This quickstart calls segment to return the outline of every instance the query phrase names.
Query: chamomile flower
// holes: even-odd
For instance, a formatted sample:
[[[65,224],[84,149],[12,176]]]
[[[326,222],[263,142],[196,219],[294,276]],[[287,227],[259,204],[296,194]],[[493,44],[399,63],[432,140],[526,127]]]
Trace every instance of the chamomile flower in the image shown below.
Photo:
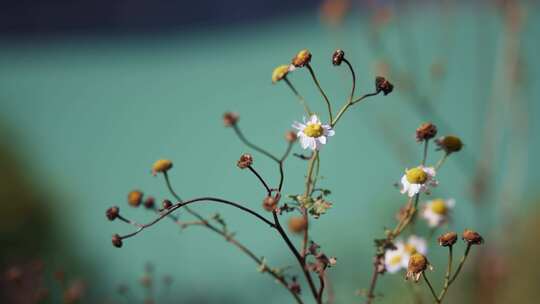
[[[330,125],[326,124],[322,124],[317,115],[311,115],[310,119],[307,122],[305,116],[302,123],[296,122],[291,126],[297,130],[298,130],[297,135],[299,139],[301,145],[303,149],[319,150],[321,146],[327,143],[328,137],[333,136],[335,132]]]
[[[437,182],[434,178],[436,174],[435,169],[432,167],[419,166],[414,168],[406,170],[405,173],[401,179],[401,194],[407,193],[409,197],[413,197],[413,196],[422,192],[429,192],[429,188],[437,186]]]
[[[429,226],[435,228],[433,227],[438,227],[447,221],[449,217],[450,210],[454,207],[455,203],[455,199],[446,199],[448,200],[440,199],[436,199],[427,202],[422,213],[422,217],[427,220]]]
[[[387,250],[385,253],[385,268],[389,273],[393,273],[397,272],[402,269],[406,269],[408,267],[410,256],[416,253],[427,254],[427,244],[425,240],[419,237],[413,235],[408,238],[406,243],[401,240],[397,240],[395,243],[396,249],[392,250]]]

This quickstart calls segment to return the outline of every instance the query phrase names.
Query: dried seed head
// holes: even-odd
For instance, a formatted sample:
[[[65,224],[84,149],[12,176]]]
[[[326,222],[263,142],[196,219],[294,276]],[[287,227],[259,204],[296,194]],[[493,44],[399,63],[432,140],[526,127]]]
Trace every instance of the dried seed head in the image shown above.
[[[406,277],[406,279],[413,279],[416,283],[419,279],[421,274],[429,267],[431,268],[430,264],[425,256],[419,253],[414,253],[416,254],[411,255],[409,261]]]
[[[121,237],[117,234],[114,234],[112,237],[112,242],[113,246],[118,247],[116,248],[121,248],[123,244]]]
[[[442,234],[438,239],[439,245],[444,247],[448,247],[452,246],[456,243],[457,239],[457,234],[454,232],[449,232]]]
[[[234,125],[236,125],[239,119],[239,115],[237,113],[231,112],[225,112],[223,116],[223,120],[225,127],[230,127]]]
[[[172,203],[170,200],[166,199],[164,201],[163,199],[162,205],[163,209],[166,209],[164,210],[171,208],[173,204]]]
[[[418,142],[425,141],[426,141],[435,137],[437,133],[437,127],[433,124],[429,122],[427,123],[423,123],[420,127],[416,129],[416,138]]]
[[[285,78],[289,72],[289,65],[280,65],[273,70],[272,75],[272,83],[274,83],[274,84],[281,80]]]
[[[375,81],[376,91],[379,92],[381,91],[385,94],[383,95],[387,95],[393,91],[394,86],[387,80],[384,77],[378,76]]]
[[[288,223],[288,227],[291,232],[299,234],[305,231],[307,227],[307,223],[306,219],[302,216],[295,216],[297,217],[292,217],[290,218]]]
[[[484,242],[483,238],[478,232],[468,229],[467,229],[463,232],[462,237],[462,238],[466,243],[474,245],[479,245],[483,243]]]
[[[277,207],[278,206],[279,198],[278,198],[271,196],[267,196],[263,201],[263,205],[262,203],[263,209],[264,209],[269,212],[270,212],[274,211]]]
[[[293,131],[288,131],[287,133],[286,131],[285,137],[286,141],[292,143],[294,143],[297,139],[297,133]]]
[[[156,175],[159,173],[165,173],[173,167],[173,163],[169,160],[165,159],[159,159],[161,160],[157,160],[153,165],[152,170],[152,175]]]
[[[108,208],[106,212],[106,217],[111,221],[115,220],[118,217],[119,213],[119,207],[115,206]]]
[[[143,203],[144,207],[149,208],[147,209],[151,209],[154,208],[155,204],[155,198],[150,196],[146,198]]]
[[[303,67],[308,64],[311,60],[312,56],[308,49],[304,49],[300,51],[296,54],[296,56],[292,59],[292,63],[295,67],[299,68]]]
[[[441,137],[436,140],[435,141],[438,146],[440,150],[444,150],[446,153],[450,153],[457,152],[461,150],[463,146],[463,144],[460,138],[456,136],[448,135],[450,136],[445,136]]]
[[[244,169],[252,165],[253,163],[253,159],[251,155],[246,153],[242,155],[241,156],[239,160],[238,159],[237,165],[240,169]]]
[[[344,58],[345,54],[343,50],[339,49],[335,50],[332,56],[332,61],[333,65],[337,66],[341,65],[342,62]]]
[[[129,192],[128,197],[128,201],[129,205],[134,206],[132,207],[137,207],[141,204],[143,196],[143,194],[142,192],[138,190],[134,190],[134,191]]]

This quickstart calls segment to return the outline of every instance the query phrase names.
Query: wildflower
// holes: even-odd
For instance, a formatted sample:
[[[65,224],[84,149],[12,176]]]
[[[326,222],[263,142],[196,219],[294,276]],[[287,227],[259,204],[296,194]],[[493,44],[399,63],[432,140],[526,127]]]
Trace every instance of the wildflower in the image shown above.
[[[118,217],[119,213],[119,208],[120,207],[114,206],[107,209],[106,214],[107,218],[111,221],[115,220]]]
[[[240,169],[244,169],[250,167],[253,163],[253,158],[250,154],[244,153],[246,154],[241,155],[240,159],[238,160],[237,165]]]
[[[420,127],[416,129],[416,138],[418,142],[425,141],[426,141],[435,137],[437,133],[437,128],[434,124],[430,123],[423,123]]]
[[[112,237],[112,243],[115,247],[120,248],[121,248],[123,244],[122,239],[118,234],[114,234]]]
[[[223,119],[224,125],[227,127],[232,127],[230,126],[236,125],[239,119],[239,115],[237,113],[231,112],[226,112],[225,114],[224,112]]]
[[[289,72],[289,65],[280,65],[273,70],[272,75],[272,83],[274,83],[274,84],[281,80],[285,78]]]
[[[297,139],[298,138],[297,134],[293,131],[288,131],[287,133],[286,131],[285,137],[286,141],[290,143],[294,143]]]
[[[478,245],[483,243],[484,242],[483,238],[478,232],[468,229],[467,229],[463,232],[462,237],[462,239],[469,244],[474,245]]]
[[[463,145],[463,144],[460,138],[456,136],[448,135],[450,136],[445,136],[441,137],[436,140],[435,141],[438,146],[439,150],[443,150],[447,153],[451,153],[460,151],[462,149]]]
[[[376,90],[377,92],[381,92],[381,91],[385,94],[383,95],[387,95],[393,91],[394,86],[386,79],[384,77],[378,76],[375,81]]]
[[[453,246],[456,243],[457,239],[457,234],[454,232],[447,232],[439,237],[438,239],[439,243],[440,246],[447,247]]]
[[[423,272],[428,268],[431,270],[432,268],[429,262],[426,257],[422,254],[418,253],[415,253],[410,257],[407,269],[406,278],[407,279],[413,279],[417,283],[419,279]]]
[[[165,173],[173,167],[173,163],[169,160],[165,159],[160,159],[155,162],[152,167],[152,175],[156,176],[158,172],[159,173]]]
[[[292,59],[292,65],[295,67],[299,68],[303,67],[308,64],[311,60],[312,55],[311,54],[308,49],[304,49],[300,51],[299,51],[296,56]]]
[[[437,227],[441,225],[447,221],[449,217],[449,211],[453,208],[455,204],[455,200],[453,199],[443,200],[445,199],[436,199],[427,202],[424,209],[422,213],[422,217],[427,220],[429,227]]]
[[[306,229],[308,224],[306,220],[303,216],[295,216],[297,217],[292,217],[290,218],[288,223],[288,227],[291,232],[299,234],[300,233],[304,232]]]
[[[425,240],[417,236],[411,235],[408,239],[406,243],[401,240],[395,241],[395,249],[390,249],[385,251],[384,263],[386,270],[390,273],[394,273],[402,269],[407,267],[411,256],[417,253],[426,254],[427,252],[427,244]]]
[[[300,143],[303,149],[319,150],[320,146],[327,143],[328,137],[333,136],[335,132],[330,125],[321,123],[317,115],[312,115],[308,121],[306,121],[305,116],[303,123],[296,122],[292,125],[297,131],[298,129],[297,135],[300,139]]]
[[[434,167],[429,167],[419,166],[419,167],[408,169],[405,173],[401,179],[402,188],[401,189],[401,193],[408,193],[408,196],[411,197],[422,192],[429,192],[429,187],[433,187],[437,185],[437,181],[433,178],[436,174]]]
[[[332,56],[332,61],[333,65],[337,66],[341,65],[342,62],[344,58],[345,54],[343,50],[339,49],[335,50]]]
[[[266,211],[270,212],[274,211],[277,207],[279,201],[280,200],[272,196],[267,196],[263,201],[263,207]]]
[[[141,204],[143,196],[143,194],[142,192],[138,190],[134,190],[134,191],[129,192],[128,197],[128,201],[129,205],[134,206],[132,207],[137,207]]]

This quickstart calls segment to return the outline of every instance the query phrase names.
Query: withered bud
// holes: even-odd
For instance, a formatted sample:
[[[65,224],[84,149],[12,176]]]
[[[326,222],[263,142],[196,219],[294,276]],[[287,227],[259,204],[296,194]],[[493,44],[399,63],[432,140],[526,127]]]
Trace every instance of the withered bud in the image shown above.
[[[296,276],[292,277],[292,282],[288,284],[290,285],[288,286],[291,291],[296,294],[300,294],[301,292],[301,287],[297,280]]]
[[[166,199],[164,200],[163,200],[162,204],[162,208],[166,210],[167,209],[171,208],[173,204],[170,200]]]
[[[297,139],[297,133],[293,131],[288,131],[287,133],[286,131],[285,137],[286,141],[292,143],[294,143]]]
[[[484,242],[483,238],[478,232],[468,229],[467,229],[463,232],[462,237],[462,238],[466,243],[474,245],[479,245],[483,243]]]
[[[238,159],[237,165],[240,169],[244,169],[252,165],[253,163],[253,159],[251,155],[246,153],[242,155],[241,156],[239,160]]]
[[[224,112],[223,119],[224,125],[227,127],[232,127],[230,126],[236,125],[239,119],[239,115],[237,113],[231,112],[226,112],[225,114]]]
[[[306,220],[303,216],[295,216],[297,217],[292,217],[289,219],[288,226],[289,230],[294,233],[299,234],[305,231],[307,227],[308,224]]]
[[[421,126],[416,129],[416,140],[419,142],[423,141],[427,141],[435,137],[437,133],[437,127],[433,124],[429,122],[428,123],[424,123],[420,125]]]
[[[112,237],[112,242],[113,246],[118,247],[116,248],[121,248],[123,244],[121,237],[117,234],[114,234]]]
[[[285,78],[289,72],[289,65],[280,65],[273,70],[272,75],[272,83],[274,83],[274,84],[281,80]]]
[[[381,91],[385,94],[383,95],[387,95],[393,91],[394,86],[387,80],[384,77],[378,76],[375,81],[376,91],[379,92]]]
[[[108,208],[106,212],[106,217],[111,221],[115,220],[118,217],[119,213],[119,207],[115,206]]]
[[[343,50],[339,49],[335,50],[332,56],[332,62],[334,66],[340,66],[344,58],[345,54]]]
[[[277,207],[278,205],[279,199],[276,198],[272,196],[268,196],[263,200],[263,204],[262,205],[265,210],[269,212],[270,212],[274,211]]]
[[[431,268],[431,267],[427,259],[424,255],[418,253],[414,253],[416,254],[411,255],[409,260],[408,267],[406,275],[406,279],[413,279],[417,283],[419,279],[422,274],[428,267]]]
[[[137,207],[141,204],[143,196],[143,194],[142,192],[138,190],[134,190],[134,191],[129,192],[128,197],[128,201],[129,205],[134,206],[132,207]]]
[[[449,232],[442,234],[438,239],[439,245],[444,247],[448,247],[452,246],[456,243],[457,239],[457,234],[454,232]]]
[[[156,176],[159,173],[165,173],[173,167],[173,165],[172,161],[165,159],[159,159],[161,160],[157,160],[153,165],[152,170],[152,175]]]
[[[295,67],[299,68],[303,67],[308,64],[311,60],[312,56],[308,49],[304,49],[300,51],[296,54],[296,56],[292,59],[292,63]]]
[[[147,209],[151,209],[154,208],[155,204],[155,198],[151,196],[150,196],[146,198],[143,203],[144,207],[149,208]]]
[[[456,136],[450,135],[446,136],[444,136],[439,138],[435,141],[438,146],[439,150],[443,150],[447,153],[450,153],[457,152],[461,150],[463,146],[463,144],[460,138]]]

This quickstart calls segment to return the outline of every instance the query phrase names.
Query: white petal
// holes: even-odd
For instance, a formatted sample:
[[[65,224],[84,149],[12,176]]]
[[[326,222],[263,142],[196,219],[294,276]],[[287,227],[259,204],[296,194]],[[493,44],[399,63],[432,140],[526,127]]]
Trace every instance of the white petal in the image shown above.
[[[310,149],[315,151],[316,149],[317,151],[317,141],[313,138],[310,137],[309,140],[309,147]]]
[[[327,140],[327,139],[324,135],[317,138],[317,140],[322,144],[326,144]]]
[[[434,168],[432,167],[424,167],[422,168],[424,172],[433,177],[434,176],[436,175],[436,172]]]
[[[316,116],[318,115],[313,114],[310,118],[310,122],[314,124],[319,124],[320,122],[318,117]]]
[[[418,184],[410,184],[408,188],[408,193],[409,197],[413,197],[415,195],[419,193],[422,188],[422,185]]]
[[[323,125],[324,133],[324,135],[329,136],[334,136],[335,132],[331,127],[327,125]]]
[[[403,175],[402,179],[401,177],[401,182],[402,186],[400,192],[403,194],[407,192],[409,188],[410,185],[408,181],[407,180],[406,175]]]
[[[446,202],[446,206],[449,208],[453,208],[455,205],[455,199],[449,199],[444,202]]]
[[[300,135],[300,140],[301,146],[303,149],[307,149],[310,145],[310,138],[306,136],[302,133],[301,137]]]
[[[295,129],[302,131],[304,130],[306,126],[303,124],[295,121],[292,126]]]

